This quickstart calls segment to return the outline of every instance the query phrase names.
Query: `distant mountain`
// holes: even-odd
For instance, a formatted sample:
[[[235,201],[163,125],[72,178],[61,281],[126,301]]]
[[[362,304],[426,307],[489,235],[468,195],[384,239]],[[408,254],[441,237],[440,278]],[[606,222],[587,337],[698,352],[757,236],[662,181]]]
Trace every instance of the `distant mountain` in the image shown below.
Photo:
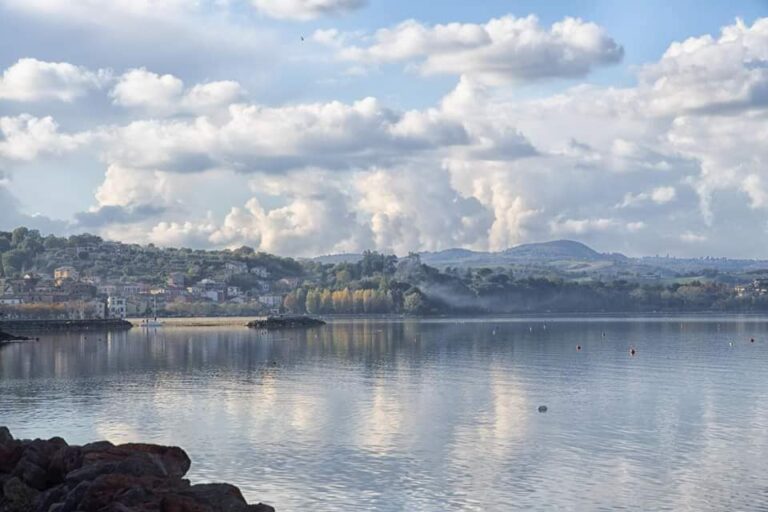
[[[450,249],[442,251],[421,253],[422,262],[436,266],[490,266],[531,263],[574,262],[614,261],[627,258],[620,254],[602,254],[580,242],[568,240],[557,240],[548,242],[524,244],[499,252],[484,252],[461,249]]]
[[[571,260],[592,261],[607,259],[611,258],[596,251],[584,244],[580,242],[569,240],[557,240],[548,242],[524,244],[505,250],[500,253],[505,258],[520,260],[547,261]]]

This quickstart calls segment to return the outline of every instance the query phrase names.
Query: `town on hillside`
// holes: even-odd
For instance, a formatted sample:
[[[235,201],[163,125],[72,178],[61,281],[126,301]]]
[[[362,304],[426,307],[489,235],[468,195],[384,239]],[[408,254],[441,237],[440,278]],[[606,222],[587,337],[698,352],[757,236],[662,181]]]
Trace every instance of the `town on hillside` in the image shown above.
[[[242,316],[288,313],[331,314],[484,314],[590,312],[739,311],[768,311],[768,272],[755,261],[737,267],[730,261],[715,262],[727,270],[701,267],[699,263],[684,266],[676,259],[667,267],[649,267],[619,255],[602,255],[576,242],[533,244],[501,253],[473,253],[461,250],[408,255],[400,258],[371,251],[362,254],[299,260],[271,255],[245,247],[233,250],[200,250],[146,246],[109,241],[87,234],[58,237],[21,227],[11,232],[0,232],[0,319],[115,319],[157,316]],[[439,264],[441,258],[451,264]]]

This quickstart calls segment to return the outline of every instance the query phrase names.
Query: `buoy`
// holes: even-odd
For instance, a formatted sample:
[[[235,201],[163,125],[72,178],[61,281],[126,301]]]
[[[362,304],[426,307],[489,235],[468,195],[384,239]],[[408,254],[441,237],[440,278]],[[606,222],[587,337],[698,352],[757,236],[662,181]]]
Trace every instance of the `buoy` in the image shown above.
[[[541,413],[545,413],[548,411],[548,407],[545,405],[540,405],[538,408],[538,412]]]
[[[582,348],[581,345],[577,345],[576,348],[577,351],[581,351]]]
[[[729,342],[729,346],[732,347],[733,347],[733,342]]]
[[[631,347],[629,352],[631,356],[635,356],[637,352],[635,348],[633,347]]]
[[[750,342],[753,343],[755,342],[754,338],[750,338]]]

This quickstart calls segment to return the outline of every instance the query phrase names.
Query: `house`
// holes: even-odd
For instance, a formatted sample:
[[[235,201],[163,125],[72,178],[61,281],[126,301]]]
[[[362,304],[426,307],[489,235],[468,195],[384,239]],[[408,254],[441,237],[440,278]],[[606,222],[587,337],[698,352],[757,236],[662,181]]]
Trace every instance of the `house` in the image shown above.
[[[228,277],[236,275],[248,273],[248,267],[245,262],[235,261],[230,261],[225,263],[225,272]]]
[[[70,266],[64,266],[54,269],[54,278],[57,283],[66,280],[77,280],[79,277],[79,273],[74,267]]]
[[[0,296],[0,305],[19,305],[23,303],[24,302],[22,298],[21,297],[7,296]]]
[[[287,278],[282,278],[277,282],[283,287],[290,290],[294,289],[298,287],[300,283],[300,278],[294,277]]]
[[[242,295],[242,292],[240,288],[236,286],[228,286],[226,290],[226,294],[228,298],[233,298],[238,297]]]
[[[250,269],[250,273],[257,276],[261,278],[265,278],[269,277],[269,273],[266,267],[260,266],[255,266]]]
[[[174,287],[184,287],[186,280],[186,275],[181,272],[173,272],[168,275],[167,281],[167,285]]]
[[[277,294],[268,294],[259,296],[258,301],[262,304],[269,307],[275,308],[279,308],[283,303],[283,299],[284,299],[283,295]]]
[[[107,300],[107,306],[109,318],[113,318],[124,319],[127,314],[127,300],[122,297],[113,296],[109,296]]]
[[[202,297],[210,300],[214,302],[221,302],[224,297],[223,291],[210,289],[209,290],[205,290],[199,295]]]
[[[117,293],[117,286],[112,284],[106,284],[102,285],[99,285],[97,288],[99,294],[101,295],[105,295],[109,296],[118,294]]]

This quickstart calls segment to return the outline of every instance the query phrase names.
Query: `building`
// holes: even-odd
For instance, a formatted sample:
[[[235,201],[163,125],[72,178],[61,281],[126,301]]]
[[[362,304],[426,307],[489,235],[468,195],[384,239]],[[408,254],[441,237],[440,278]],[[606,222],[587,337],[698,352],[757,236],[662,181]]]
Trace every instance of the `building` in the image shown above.
[[[184,287],[186,282],[186,275],[181,272],[173,272],[168,275],[167,282],[168,286],[175,287]]]
[[[225,263],[225,273],[230,277],[234,275],[244,274],[248,273],[248,267],[246,263],[238,261],[231,261]]]
[[[265,278],[269,277],[269,273],[267,269],[265,267],[261,266],[255,266],[250,269],[250,273],[257,276],[261,278]]]
[[[0,305],[19,305],[23,303],[24,302],[22,298],[21,297],[5,296],[0,296]]]
[[[107,306],[109,318],[115,318],[124,319],[127,315],[127,300],[122,297],[113,296],[109,296],[107,300]]]
[[[287,278],[281,278],[278,282],[282,287],[291,290],[297,288],[301,281],[300,278],[294,277],[289,277]]]
[[[283,303],[283,296],[278,294],[269,294],[265,295],[261,295],[258,299],[260,303],[266,306],[273,308],[279,308]]]
[[[240,288],[236,286],[228,286],[226,292],[227,297],[229,298],[233,298],[238,297],[242,295],[242,292]]]
[[[54,279],[59,282],[66,280],[79,280],[79,273],[74,267],[70,266],[63,266],[55,269],[54,272]]]

